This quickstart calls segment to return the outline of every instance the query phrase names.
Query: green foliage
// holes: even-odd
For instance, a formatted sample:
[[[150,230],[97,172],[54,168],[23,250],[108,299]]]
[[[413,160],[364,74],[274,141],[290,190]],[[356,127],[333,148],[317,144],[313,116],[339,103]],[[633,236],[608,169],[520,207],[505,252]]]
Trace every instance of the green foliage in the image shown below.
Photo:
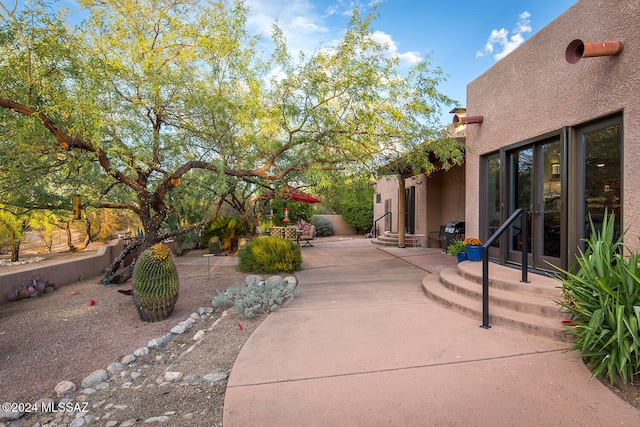
[[[640,255],[636,253],[624,254],[626,247],[622,241],[623,235],[615,241],[614,214],[607,218],[606,212],[601,231],[597,230],[591,220],[591,235],[586,241],[586,251],[581,250],[576,260],[577,272],[560,270],[565,277],[561,277],[563,294],[563,300],[558,302],[572,315],[572,320],[575,326],[569,326],[575,334],[575,340],[572,348],[579,351],[586,364],[592,368],[593,376],[608,376],[612,385],[617,374],[625,382],[630,381],[640,369],[640,269]]]
[[[347,223],[359,233],[366,232],[370,230],[373,224],[373,204],[374,188],[370,183],[366,175],[362,176],[358,175],[349,177],[337,178],[326,183],[321,192],[323,204],[330,206],[334,213],[340,214]]]
[[[208,249],[210,254],[218,254],[222,252],[222,244],[219,237],[218,236],[214,236],[209,239],[208,244]]]
[[[249,278],[255,278],[258,280],[248,280],[246,286],[237,283],[223,292],[219,291],[215,297],[212,297],[212,304],[215,309],[221,309],[232,306],[236,307],[241,315],[248,318],[253,318],[265,313],[276,311],[280,306],[285,305],[294,298],[294,292],[298,283],[295,278],[290,276],[284,279],[278,276],[269,277],[266,281],[259,280],[256,276],[249,276]]]
[[[238,252],[238,268],[244,272],[267,273],[292,272],[297,271],[301,269],[302,259],[300,248],[296,242],[290,240],[274,237],[263,237],[250,241]]]
[[[351,226],[355,228],[357,233],[362,233],[371,229],[373,222],[373,195],[366,200],[361,199],[357,199],[346,201],[340,204],[339,212],[343,219]]]
[[[458,253],[463,252],[466,250],[466,246],[463,241],[462,239],[456,239],[451,242],[447,249],[448,249],[448,253],[449,253],[453,256],[457,256]]]
[[[306,222],[310,222],[313,216],[313,206],[307,203],[276,199],[270,201],[273,212],[273,221],[274,225],[278,226],[295,225],[300,220],[305,220]],[[284,208],[289,208],[288,216],[289,222],[284,222]]]
[[[133,299],[141,320],[151,322],[163,320],[169,317],[173,311],[178,297],[179,280],[176,268],[170,250],[166,245],[160,243],[145,251],[140,256],[136,264],[133,275]]]
[[[331,236],[335,233],[333,225],[328,219],[321,217],[314,217],[311,222],[312,224],[316,226],[316,235],[322,237]]]
[[[213,236],[218,237],[225,247],[231,235],[232,230],[235,226],[236,232],[236,236],[242,235],[242,221],[238,218],[225,216],[221,216],[211,223],[206,226],[202,238],[203,245],[208,243]]]

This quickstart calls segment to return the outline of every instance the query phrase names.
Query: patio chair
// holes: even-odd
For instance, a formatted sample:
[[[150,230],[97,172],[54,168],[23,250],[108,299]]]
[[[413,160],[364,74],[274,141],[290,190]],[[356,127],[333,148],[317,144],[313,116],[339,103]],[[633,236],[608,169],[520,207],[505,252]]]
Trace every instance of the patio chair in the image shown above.
[[[302,246],[314,246],[309,242],[315,238],[316,230],[316,226],[314,225],[310,225],[308,232],[304,232],[304,230],[302,233],[298,234],[298,244],[300,244],[300,241],[305,241],[305,244]]]

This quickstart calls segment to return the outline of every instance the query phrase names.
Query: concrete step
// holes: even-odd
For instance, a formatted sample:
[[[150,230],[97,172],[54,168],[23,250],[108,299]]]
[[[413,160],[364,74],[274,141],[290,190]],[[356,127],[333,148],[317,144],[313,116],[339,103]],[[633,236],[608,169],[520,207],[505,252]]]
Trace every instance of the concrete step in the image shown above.
[[[556,299],[561,296],[561,292],[560,288],[561,284],[558,280],[548,275],[529,272],[528,277],[528,283],[521,283],[522,274],[520,269],[501,265],[490,262],[489,267],[490,286],[512,292],[543,296]],[[466,261],[458,264],[458,272],[463,277],[478,284],[482,284],[482,262],[474,262]]]
[[[385,232],[385,233],[372,240],[373,244],[381,246],[398,246],[398,240],[399,242],[398,234],[396,233]],[[424,238],[424,236],[419,234],[415,235],[411,234],[405,234],[405,246],[410,247],[422,247]]]
[[[570,341],[571,337],[563,326],[562,321],[570,319],[553,300],[560,298],[560,290],[556,288],[556,295],[553,299],[546,296],[528,292],[520,292],[517,285],[524,286],[520,282],[510,283],[509,290],[493,287],[493,276],[490,281],[489,300],[489,325],[498,325],[530,334],[564,342]],[[476,267],[465,268],[459,264],[458,268],[446,268],[438,273],[431,274],[423,279],[423,288],[428,297],[446,307],[477,320],[482,325],[482,288],[480,284],[463,276],[461,272],[467,273]],[[507,267],[491,264],[490,269],[497,267],[501,269]],[[501,276],[500,280],[506,283],[505,276]],[[460,264],[482,264],[478,263],[464,262]]]

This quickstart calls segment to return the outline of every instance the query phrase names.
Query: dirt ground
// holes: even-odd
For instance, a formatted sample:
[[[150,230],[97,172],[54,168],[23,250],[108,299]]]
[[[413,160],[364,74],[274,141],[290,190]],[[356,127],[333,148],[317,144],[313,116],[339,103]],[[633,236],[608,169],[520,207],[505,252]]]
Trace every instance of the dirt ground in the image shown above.
[[[118,286],[104,286],[98,277],[64,286],[50,294],[0,305],[0,397],[3,402],[34,402],[44,396],[60,402],[53,391],[59,381],[68,380],[77,385],[78,391],[67,397],[71,399],[82,399],[91,403],[89,414],[98,419],[106,414],[100,407],[116,405],[120,410],[107,416],[118,425],[136,425],[149,418],[170,412],[172,416],[185,416],[177,424],[200,426],[221,425],[226,381],[215,385],[201,382],[172,387],[170,392],[146,392],[146,388],[121,389],[119,377],[108,380],[113,386],[90,395],[81,396],[81,380],[93,371],[106,368],[149,342],[168,333],[174,326],[188,318],[201,307],[211,307],[211,301],[208,296],[244,280],[246,276],[231,265],[217,265],[208,271],[208,265],[202,262],[204,251],[194,251],[176,260],[180,281],[179,297],[173,315],[163,322],[147,323],[140,320],[130,296],[119,293],[117,289],[131,289],[131,282]],[[144,378],[161,378],[167,369],[200,377],[213,370],[228,374],[243,344],[263,319],[250,320],[237,317],[231,309],[228,316],[222,318],[219,312],[198,320],[194,328],[183,335],[175,335],[165,348],[137,360],[128,370],[144,370]],[[98,249],[94,245],[87,252],[40,254],[48,259],[41,263],[58,262],[70,257],[84,256]],[[26,425],[51,422],[53,414],[25,414]],[[194,331],[207,329],[206,338],[186,355],[180,355],[193,344]],[[198,257],[197,264],[188,264],[188,257]],[[0,271],[24,267],[0,267]]]

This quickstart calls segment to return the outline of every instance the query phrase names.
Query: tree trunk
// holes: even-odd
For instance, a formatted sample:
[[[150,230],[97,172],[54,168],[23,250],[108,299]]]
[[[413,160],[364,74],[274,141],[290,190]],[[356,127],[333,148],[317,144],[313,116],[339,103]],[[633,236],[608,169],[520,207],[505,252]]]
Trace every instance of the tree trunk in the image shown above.
[[[72,240],[72,235],[70,226],[69,222],[65,222],[64,225],[59,225],[59,227],[65,230],[67,238],[67,244],[69,248],[69,251],[74,251],[78,249],[73,245]]]
[[[129,280],[132,276],[137,256],[131,264],[124,268],[120,273],[116,273],[124,260],[132,251],[137,250],[139,254],[143,250],[139,248],[143,245],[144,239],[135,241],[125,247],[118,257],[117,256],[109,267],[108,267],[102,280],[103,284],[122,284]]]
[[[18,242],[11,245],[11,262],[19,262],[19,254],[20,242]]]

